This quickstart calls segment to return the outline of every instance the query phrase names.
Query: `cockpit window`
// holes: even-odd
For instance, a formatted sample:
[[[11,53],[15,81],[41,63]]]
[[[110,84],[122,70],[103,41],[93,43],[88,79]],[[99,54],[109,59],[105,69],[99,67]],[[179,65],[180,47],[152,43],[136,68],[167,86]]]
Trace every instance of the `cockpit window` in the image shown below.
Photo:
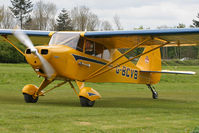
[[[86,39],[85,48],[85,53],[90,55],[98,57],[104,59],[109,60],[111,56],[110,57],[110,53],[109,50],[102,45],[93,41],[87,40]]]
[[[51,38],[50,42],[49,43],[50,46],[57,45],[66,45],[72,48],[76,49],[80,36],[80,33],[76,32],[56,32],[56,34],[55,32]]]

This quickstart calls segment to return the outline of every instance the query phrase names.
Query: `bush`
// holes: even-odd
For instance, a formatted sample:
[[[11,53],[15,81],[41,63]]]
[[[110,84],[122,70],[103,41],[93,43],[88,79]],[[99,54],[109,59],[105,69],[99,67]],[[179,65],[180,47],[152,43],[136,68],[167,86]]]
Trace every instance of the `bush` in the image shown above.
[[[199,126],[195,127],[193,131],[190,133],[199,133]]]
[[[0,63],[22,63],[26,62],[25,57],[12,46],[10,44],[3,42],[5,43],[0,43]],[[25,47],[21,44],[17,44],[15,45],[23,51],[25,51]]]

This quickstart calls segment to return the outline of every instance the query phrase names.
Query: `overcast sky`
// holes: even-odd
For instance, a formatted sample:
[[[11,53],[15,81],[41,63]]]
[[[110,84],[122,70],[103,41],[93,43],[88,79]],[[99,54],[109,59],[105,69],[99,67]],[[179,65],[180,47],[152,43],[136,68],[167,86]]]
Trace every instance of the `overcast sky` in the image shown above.
[[[96,14],[97,14],[101,21],[102,20],[107,20],[113,23],[113,17],[116,13],[120,18],[120,20],[122,25],[125,30],[131,30],[142,25],[145,27],[148,27],[155,28],[159,26],[166,25],[172,27],[178,25],[178,23],[183,23],[187,25],[185,26],[190,26],[188,25],[192,24],[192,20],[197,18],[196,17],[197,13],[199,13],[199,0],[42,0],[46,2],[51,2],[57,5],[58,11],[59,12],[62,8],[69,9],[73,8],[75,6],[79,6],[84,5],[90,8],[90,10]],[[10,5],[10,0],[0,0],[0,4],[5,6]],[[39,1],[37,0],[32,0],[34,4],[34,2]]]

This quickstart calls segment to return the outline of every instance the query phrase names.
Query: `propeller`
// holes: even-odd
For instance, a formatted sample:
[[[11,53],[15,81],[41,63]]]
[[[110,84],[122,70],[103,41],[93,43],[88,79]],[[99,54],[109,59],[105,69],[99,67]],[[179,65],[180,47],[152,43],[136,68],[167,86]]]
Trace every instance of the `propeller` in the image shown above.
[[[34,46],[32,42],[26,34],[21,30],[15,30],[14,33],[13,33],[16,38],[27,47],[31,50],[32,53],[36,53],[35,54],[39,59],[40,60],[44,71],[48,78],[51,78],[55,71],[54,70],[50,63],[40,54],[39,53],[35,47]]]

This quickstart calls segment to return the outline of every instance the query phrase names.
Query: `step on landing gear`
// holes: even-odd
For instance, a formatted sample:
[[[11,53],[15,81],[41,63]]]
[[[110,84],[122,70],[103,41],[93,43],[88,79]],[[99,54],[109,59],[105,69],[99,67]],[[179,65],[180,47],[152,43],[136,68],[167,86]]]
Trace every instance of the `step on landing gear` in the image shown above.
[[[155,87],[150,85],[151,84],[147,84],[148,88],[151,90],[152,94],[152,98],[154,99],[158,99],[158,94],[155,89]]]

